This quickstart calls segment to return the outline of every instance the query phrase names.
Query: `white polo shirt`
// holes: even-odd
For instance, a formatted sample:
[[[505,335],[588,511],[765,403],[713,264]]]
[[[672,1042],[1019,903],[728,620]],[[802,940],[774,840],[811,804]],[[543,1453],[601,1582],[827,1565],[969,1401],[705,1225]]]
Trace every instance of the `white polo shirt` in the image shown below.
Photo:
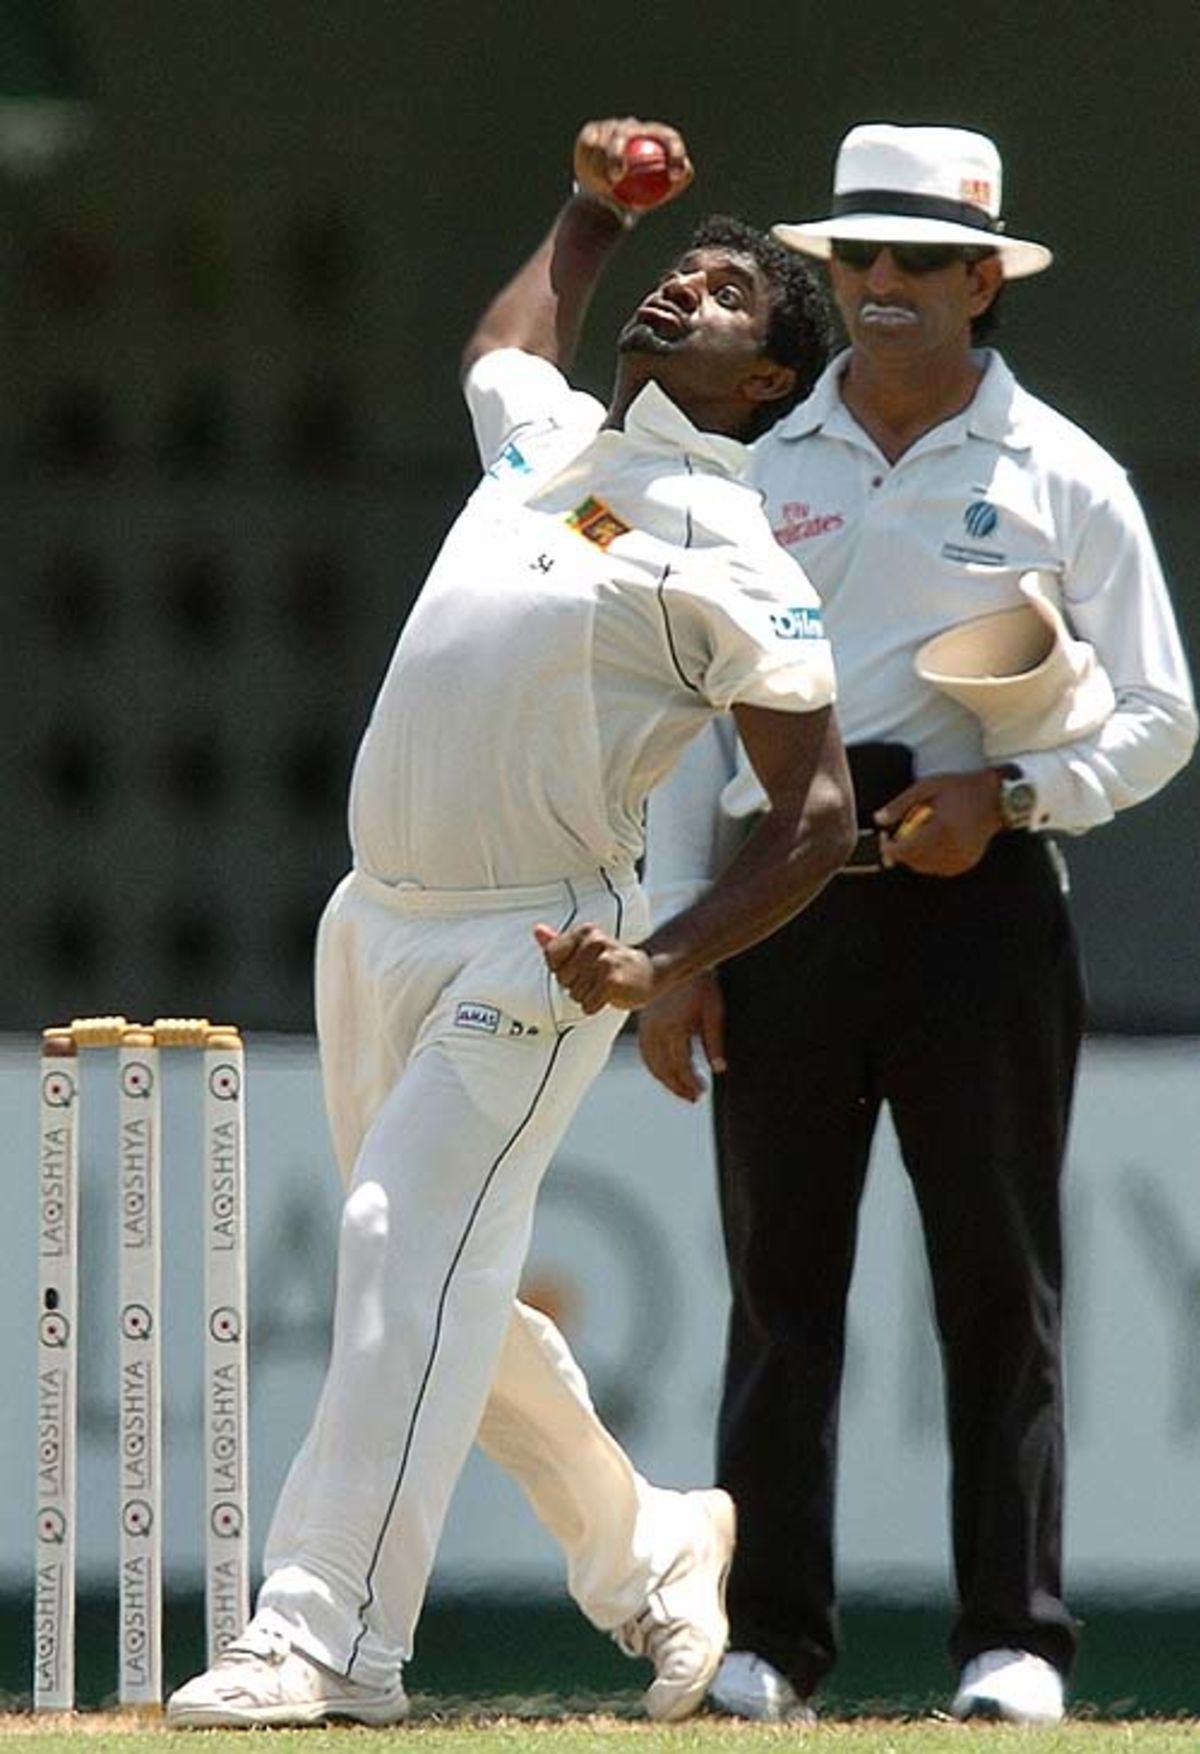
[[[601,430],[605,408],[577,391],[545,360],[508,348],[486,354],[468,375],[466,393],[487,474],[454,524],[403,630],[358,754],[351,790],[351,836],[356,864],[384,881],[448,889],[523,886],[632,864],[642,851],[644,799],[711,717],[741,703],[790,711],[815,710],[834,699],[833,667],[814,593],[801,572],[774,542],[757,494],[744,483],[745,446],[697,429],[655,384],[639,392],[620,431]]]
[[[979,723],[968,711],[916,676],[913,657],[925,639],[961,621],[1020,604],[1017,579],[1032,568],[1057,578],[1060,604],[1075,635],[1092,643],[1115,688],[1116,711],[1094,734],[1065,748],[1013,756],[1037,785],[1040,825],[1080,833],[1155,792],[1184,764],[1196,740],[1196,719],[1192,691],[1162,572],[1139,505],[1121,467],[1078,427],[1019,387],[1002,359],[992,352],[975,398],[961,414],[930,431],[891,465],[841,401],[840,382],[849,355],[834,360],[808,398],[755,444],[751,469],[778,541],[801,562],[818,591],[839,674],[839,720],[846,743],[898,740],[913,749],[917,774],[973,770],[985,765]]]

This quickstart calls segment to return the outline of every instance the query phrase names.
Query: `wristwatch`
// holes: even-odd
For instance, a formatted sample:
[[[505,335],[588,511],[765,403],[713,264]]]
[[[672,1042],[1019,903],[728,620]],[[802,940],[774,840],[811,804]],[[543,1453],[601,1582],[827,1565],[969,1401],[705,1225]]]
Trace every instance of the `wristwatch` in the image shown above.
[[[1037,793],[1035,785],[1017,764],[1009,763],[999,768],[1000,782],[998,804],[1005,830],[1016,831],[1028,831],[1033,829],[1037,806]]]

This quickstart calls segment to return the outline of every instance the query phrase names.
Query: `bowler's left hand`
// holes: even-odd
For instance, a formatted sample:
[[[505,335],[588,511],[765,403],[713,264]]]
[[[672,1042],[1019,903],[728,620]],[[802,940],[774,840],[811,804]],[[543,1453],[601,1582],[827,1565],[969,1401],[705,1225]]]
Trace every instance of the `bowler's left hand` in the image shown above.
[[[561,932],[546,924],[534,925],[533,932],[547,965],[558,982],[587,1015],[593,1015],[608,1005],[630,1011],[642,1008],[656,996],[654,967],[648,954],[635,946],[624,944],[596,924],[583,923]]]

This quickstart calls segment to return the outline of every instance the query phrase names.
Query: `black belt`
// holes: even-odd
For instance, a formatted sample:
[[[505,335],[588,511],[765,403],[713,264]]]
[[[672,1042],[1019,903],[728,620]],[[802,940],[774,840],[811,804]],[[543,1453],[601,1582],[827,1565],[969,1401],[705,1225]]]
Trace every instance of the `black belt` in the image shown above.
[[[890,838],[887,831],[876,828],[859,829],[854,851],[835,875],[870,875],[903,871],[910,876],[915,875],[907,866],[884,864],[881,851],[883,842]],[[1002,851],[1018,850],[1036,844],[1044,846],[1057,874],[1062,893],[1069,893],[1069,883],[1066,862],[1057,843],[1043,835],[1032,834],[1022,830],[1002,830],[993,836],[984,857],[993,857]]]
[[[839,870],[838,875],[870,875],[890,871],[892,867],[885,865],[882,858],[881,845],[884,835],[878,828],[859,829],[855,846],[848,859]]]
[[[912,751],[898,743],[870,743],[847,746],[846,754],[855,792],[859,828],[856,845],[840,874],[877,874],[892,869],[883,863],[881,854],[882,832],[873,825],[874,812],[890,801],[913,781]]]

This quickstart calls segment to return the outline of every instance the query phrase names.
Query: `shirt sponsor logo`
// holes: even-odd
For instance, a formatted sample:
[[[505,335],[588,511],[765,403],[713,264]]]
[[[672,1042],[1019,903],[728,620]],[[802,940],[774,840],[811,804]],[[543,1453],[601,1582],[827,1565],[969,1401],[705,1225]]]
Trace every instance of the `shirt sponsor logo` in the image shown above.
[[[620,519],[608,506],[593,496],[589,496],[569,514],[565,520],[568,526],[601,548],[606,549],[620,536],[629,532],[631,527]]]
[[[783,610],[770,612],[770,618],[776,637],[782,640],[807,640],[820,639],[825,637],[820,610],[806,606],[795,606]]]
[[[969,536],[978,540],[990,536],[998,524],[998,514],[996,508],[985,500],[977,500],[968,505],[963,516],[963,522]]]
[[[948,541],[942,545],[941,552],[942,557],[954,563],[983,566],[1003,566],[1007,560],[1007,554],[1003,551],[974,546]]]
[[[476,1002],[460,1002],[456,1007],[454,1021],[456,1028],[495,1035],[499,1030],[501,1015],[497,1008]]]
[[[842,529],[846,520],[840,512],[815,513],[806,502],[784,502],[782,509],[782,522],[772,530],[775,538],[781,545],[788,546]]]
[[[499,455],[488,471],[492,477],[499,477],[509,473],[530,474],[532,467],[515,442],[510,442]]]

